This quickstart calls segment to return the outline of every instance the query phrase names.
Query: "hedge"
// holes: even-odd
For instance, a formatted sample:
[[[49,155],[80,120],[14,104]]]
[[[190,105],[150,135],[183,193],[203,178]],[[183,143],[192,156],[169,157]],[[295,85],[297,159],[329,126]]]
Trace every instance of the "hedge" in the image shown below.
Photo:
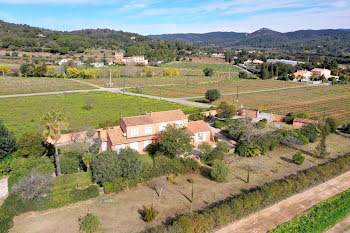
[[[153,178],[158,177],[165,175],[172,174],[178,174],[190,171],[196,170],[200,167],[197,161],[193,159],[189,159],[175,158],[171,159],[163,155],[157,155],[153,160],[153,165],[144,164],[143,170],[139,178],[133,179],[122,178],[122,177],[116,179],[112,182],[104,182],[103,184],[104,190],[106,194],[113,192],[118,192],[123,190],[128,187],[133,187],[142,182],[150,180]]]
[[[160,226],[147,230],[147,232],[163,233],[168,232],[184,232],[188,233],[195,232],[208,232],[222,227],[232,222],[259,210],[271,205],[292,195],[298,193],[315,185],[322,183],[331,178],[349,170],[350,166],[350,153],[336,159],[331,160],[323,164],[315,166],[278,180],[272,182],[251,190],[244,194],[241,194],[227,199],[214,205],[203,211],[179,217],[168,226]]]
[[[323,232],[342,220],[350,214],[350,189],[344,192],[337,195],[332,198],[325,201],[313,207],[303,214],[288,222],[282,224],[269,232],[274,233],[281,233],[286,232],[293,233],[306,232],[315,233],[319,233]]]

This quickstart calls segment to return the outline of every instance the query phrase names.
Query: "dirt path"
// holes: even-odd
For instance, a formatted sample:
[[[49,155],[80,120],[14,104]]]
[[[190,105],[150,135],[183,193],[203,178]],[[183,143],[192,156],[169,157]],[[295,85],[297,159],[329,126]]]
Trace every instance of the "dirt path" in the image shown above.
[[[262,233],[270,230],[285,222],[289,221],[307,210],[313,206],[338,194],[345,191],[350,188],[350,171],[335,178],[303,192],[295,195],[274,205],[235,222],[221,229],[216,233]]]
[[[73,81],[84,84],[94,87],[99,89],[103,89],[103,87],[90,83],[75,79],[72,79]]]

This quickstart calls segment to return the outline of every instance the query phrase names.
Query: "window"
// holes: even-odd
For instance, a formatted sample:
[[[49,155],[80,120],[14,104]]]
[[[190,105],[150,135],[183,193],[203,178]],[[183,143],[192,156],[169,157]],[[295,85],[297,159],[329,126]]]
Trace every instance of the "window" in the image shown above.
[[[107,149],[107,141],[103,141],[102,144],[102,151],[106,151]]]
[[[197,142],[206,141],[206,134],[202,132],[198,133],[196,135],[196,140]]]
[[[166,123],[163,123],[159,124],[159,131],[164,131],[166,127]]]
[[[138,128],[133,128],[135,129],[131,129],[131,137],[139,136],[138,135]]]
[[[147,140],[145,141],[144,142],[144,150],[146,150],[148,145],[152,144],[152,140]]]
[[[152,134],[152,127],[145,127],[145,134],[148,135]]]
[[[182,121],[178,121],[175,123],[177,128],[182,128],[183,124],[182,126]]]
[[[130,148],[135,150],[138,151],[139,151],[139,149],[138,142],[132,142],[134,143],[130,143]]]
[[[116,145],[116,150],[118,154],[122,148],[123,150],[125,147],[124,148],[124,144],[118,144],[120,145]]]

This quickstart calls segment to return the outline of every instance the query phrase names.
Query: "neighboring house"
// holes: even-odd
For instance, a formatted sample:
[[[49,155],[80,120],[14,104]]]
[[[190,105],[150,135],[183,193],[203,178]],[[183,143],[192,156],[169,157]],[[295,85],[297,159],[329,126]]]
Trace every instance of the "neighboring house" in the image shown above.
[[[148,60],[144,59],[144,57],[143,55],[137,56],[128,57],[124,57],[124,54],[122,53],[116,53],[113,62],[115,64],[129,64],[144,65],[148,65]]]
[[[165,130],[168,124],[173,124],[179,127],[186,127],[188,133],[192,139],[192,145],[197,146],[203,142],[207,142],[211,143],[214,141],[210,127],[203,121],[188,122],[187,116],[180,110],[170,110],[172,111],[154,112],[139,116],[125,117],[120,120],[120,126],[117,126],[112,129],[99,131],[99,136],[101,140],[101,144],[100,151],[111,150],[119,151],[120,149],[129,148],[136,150],[140,153],[145,153],[148,145],[156,143],[160,132]]]
[[[95,63],[90,63],[90,65],[95,67],[98,68],[104,67],[104,63],[100,62],[93,62]]]
[[[253,66],[259,64],[263,64],[264,62],[260,60],[256,59],[253,60],[249,59],[243,63],[245,64],[243,65],[248,66]]]
[[[331,75],[331,71],[327,69],[318,68],[314,68],[314,69],[310,71],[315,74],[319,77],[323,75],[326,77],[324,78],[329,78]]]
[[[225,54],[221,53],[213,53],[211,56],[211,57],[216,58],[220,58],[225,59]]]
[[[307,70],[300,70],[292,74],[294,75],[296,79],[300,79],[301,82],[310,82],[311,80],[311,76],[312,78],[313,73]]]
[[[318,124],[318,121],[310,119],[300,118],[295,118],[293,121],[293,126],[297,127],[301,127],[305,125],[312,124]]]
[[[65,58],[61,60],[58,62],[58,66],[59,64],[60,66],[64,64],[64,63],[68,63],[68,62],[73,60],[70,58]]]

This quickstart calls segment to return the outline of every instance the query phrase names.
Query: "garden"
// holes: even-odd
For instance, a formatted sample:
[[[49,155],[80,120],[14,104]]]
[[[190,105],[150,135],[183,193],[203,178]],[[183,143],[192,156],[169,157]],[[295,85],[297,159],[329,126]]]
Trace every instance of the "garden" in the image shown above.
[[[149,149],[151,155],[141,156],[131,150],[124,150],[119,153],[108,151],[91,157],[92,180],[103,186],[107,194],[99,198],[78,203],[56,210],[38,212],[34,214],[22,214],[14,219],[14,232],[43,232],[52,231],[77,232],[81,224],[80,219],[88,215],[98,216],[100,229],[106,232],[139,232],[148,228],[153,232],[199,232],[208,232],[278,201],[348,170],[350,163],[349,157],[350,145],[347,138],[332,133],[332,123],[328,119],[326,140],[323,140],[322,127],[305,127],[301,129],[288,129],[278,133],[266,131],[267,123],[263,122],[252,125],[250,121],[240,122],[233,120],[224,120],[223,131],[233,127],[240,129],[254,127],[254,133],[264,133],[258,136],[253,135],[234,134],[230,137],[239,137],[238,144],[246,144],[248,137],[254,145],[247,144],[241,155],[231,154],[226,143],[218,143],[217,148],[209,148],[206,144],[200,145],[202,166],[193,160],[176,158],[176,153],[189,154],[188,139],[181,130],[175,127],[167,129],[162,136],[163,142]],[[78,172],[87,168],[83,158],[64,162],[69,157],[83,157],[67,154],[62,149],[61,162],[63,172]],[[231,118],[227,111],[219,110],[220,118]],[[72,170],[65,170],[68,164],[76,164]],[[174,140],[173,134],[180,135],[181,140]],[[321,154],[315,153],[322,151],[326,153]],[[322,145],[326,144],[326,150]],[[270,141],[274,142],[273,147]],[[242,190],[246,190],[243,195]]]

